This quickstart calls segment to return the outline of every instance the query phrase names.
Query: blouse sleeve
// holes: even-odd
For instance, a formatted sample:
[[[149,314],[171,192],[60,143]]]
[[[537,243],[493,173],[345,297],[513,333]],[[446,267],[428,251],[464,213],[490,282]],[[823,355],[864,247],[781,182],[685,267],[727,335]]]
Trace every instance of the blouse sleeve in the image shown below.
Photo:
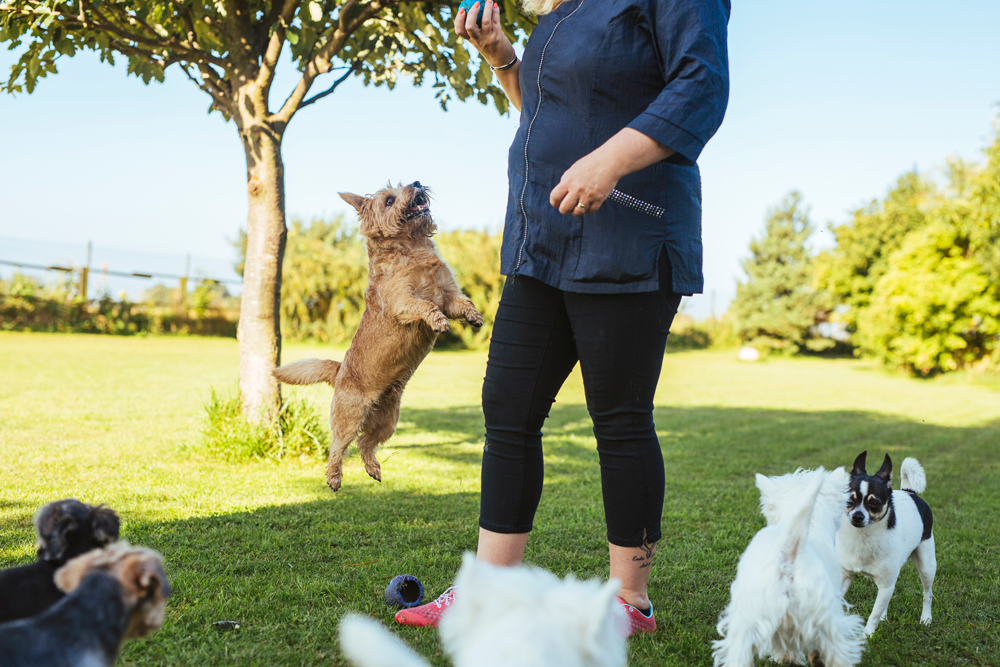
[[[649,4],[655,15],[650,17],[653,31],[665,77],[665,85],[658,97],[628,126],[654,139],[692,162],[696,161],[707,142],[721,125],[728,102],[729,88],[727,41],[727,27],[730,11],[730,0],[651,0]]]

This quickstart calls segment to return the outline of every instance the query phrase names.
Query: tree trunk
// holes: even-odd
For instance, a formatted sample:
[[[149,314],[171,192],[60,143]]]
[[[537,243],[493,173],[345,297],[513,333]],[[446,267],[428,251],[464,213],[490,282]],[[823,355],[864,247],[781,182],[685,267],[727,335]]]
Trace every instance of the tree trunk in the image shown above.
[[[281,133],[264,121],[245,117],[238,123],[246,154],[248,193],[247,245],[240,318],[238,328],[240,389],[244,412],[251,421],[278,414],[281,402],[279,385],[270,372],[280,364],[281,343],[280,326],[280,298],[283,258],[286,241],[283,166],[281,155]]]

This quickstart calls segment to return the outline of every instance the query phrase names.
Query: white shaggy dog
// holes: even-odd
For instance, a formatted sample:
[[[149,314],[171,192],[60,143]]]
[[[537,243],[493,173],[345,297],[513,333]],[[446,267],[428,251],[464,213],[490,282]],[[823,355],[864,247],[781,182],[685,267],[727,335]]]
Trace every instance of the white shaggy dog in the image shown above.
[[[829,473],[820,467],[817,471],[802,471],[776,477],[756,476],[756,484],[761,492],[760,505],[768,525],[757,533],[740,559],[736,578],[731,587],[731,601],[720,617],[717,629],[724,639],[713,642],[716,667],[752,667],[755,656],[801,665],[805,656],[813,666],[850,667],[860,660],[862,652],[862,621],[858,616],[847,614],[841,587],[841,567],[837,557],[835,539],[847,499],[848,476],[842,467]]]
[[[619,605],[615,599],[620,585],[614,580],[603,585],[597,581],[562,580],[544,570],[526,567],[502,568],[478,562],[472,554],[466,554],[455,584],[455,601],[440,621],[440,634],[444,648],[456,667],[623,667],[626,663],[626,648]],[[340,623],[340,645],[345,655],[358,667],[429,667],[425,661],[376,621],[352,614]]]

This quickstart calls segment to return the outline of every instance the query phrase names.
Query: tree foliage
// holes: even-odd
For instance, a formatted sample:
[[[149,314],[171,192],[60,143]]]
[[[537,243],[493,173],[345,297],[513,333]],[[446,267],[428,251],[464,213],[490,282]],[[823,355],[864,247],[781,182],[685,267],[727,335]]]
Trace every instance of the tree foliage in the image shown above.
[[[857,339],[863,351],[889,365],[923,375],[953,370],[973,364],[987,356],[997,347],[996,337],[1000,332],[1000,285],[989,279],[978,262],[971,256],[969,238],[962,235],[958,227],[946,219],[938,218],[906,238],[902,246],[888,258],[887,269],[873,291],[870,305],[859,313]]]
[[[958,211],[957,221],[964,233],[968,236],[973,255],[980,265],[983,271],[994,285],[1000,283],[1000,126],[998,126],[997,138],[984,152],[987,160],[983,169],[972,176],[967,189],[967,197],[962,200],[962,210]]]
[[[793,191],[778,206],[770,210],[766,219],[764,235],[750,242],[751,256],[741,264],[748,277],[747,282],[738,284],[733,310],[739,324],[739,335],[743,341],[766,350],[777,350],[794,353],[805,347],[812,350],[821,350],[832,346],[833,342],[818,335],[814,329],[825,313],[822,296],[812,286],[813,261],[806,244],[814,229],[799,192]]]
[[[212,98],[212,107],[228,117],[239,115],[234,106],[242,102],[236,90],[249,84],[263,90],[265,103],[283,47],[302,76],[272,118],[286,124],[296,110],[323,95],[305,98],[316,78],[339,68],[362,75],[366,84],[394,86],[400,76],[410,76],[418,85],[430,79],[443,106],[454,96],[462,100],[473,96],[484,104],[491,99],[501,112],[507,111],[507,98],[494,83],[487,63],[472,58],[472,52],[450,28],[457,1],[406,2],[401,0],[198,0],[183,2],[160,0],[3,0],[0,4],[0,41],[19,54],[2,89],[11,93],[32,92],[42,78],[57,72],[57,59],[85,50],[96,51],[102,60],[113,64],[117,56],[128,59],[128,72],[146,82],[163,81],[167,70],[174,65]],[[514,0],[501,3],[503,29],[514,42],[531,31],[534,21],[521,15]]]
[[[946,186],[938,188],[914,173],[904,175],[885,199],[855,213],[853,221],[834,229],[839,246],[821,256],[816,283],[827,288],[839,307],[835,315],[848,323],[860,352],[913,374],[928,375],[1000,361],[1000,134],[985,152],[986,163],[981,167],[954,160],[948,162]]]
[[[855,211],[850,222],[830,228],[836,240],[837,247],[820,255],[817,260],[817,287],[829,293],[841,307],[837,317],[846,324],[848,331],[856,331],[858,315],[867,307],[876,284],[888,269],[888,257],[901,246],[908,234],[927,224],[928,214],[936,202],[934,186],[914,172],[909,172],[900,177],[884,200],[874,200],[866,206]]]

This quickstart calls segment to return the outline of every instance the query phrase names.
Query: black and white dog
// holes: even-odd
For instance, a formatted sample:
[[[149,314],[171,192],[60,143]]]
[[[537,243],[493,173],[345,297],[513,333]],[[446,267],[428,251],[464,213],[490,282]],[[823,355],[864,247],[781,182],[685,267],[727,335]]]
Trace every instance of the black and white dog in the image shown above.
[[[936,561],[931,511],[927,503],[917,495],[927,487],[925,473],[915,458],[905,458],[900,469],[901,491],[894,492],[891,487],[892,462],[887,453],[881,468],[873,475],[866,474],[866,450],[856,458],[851,474],[847,509],[836,539],[837,555],[844,569],[843,592],[847,592],[854,573],[862,573],[872,578],[878,587],[878,594],[865,628],[866,635],[872,635],[885,615],[901,569],[908,559],[914,563],[920,577],[923,589],[923,608],[920,620],[925,626],[931,623],[932,587],[936,571]]]

